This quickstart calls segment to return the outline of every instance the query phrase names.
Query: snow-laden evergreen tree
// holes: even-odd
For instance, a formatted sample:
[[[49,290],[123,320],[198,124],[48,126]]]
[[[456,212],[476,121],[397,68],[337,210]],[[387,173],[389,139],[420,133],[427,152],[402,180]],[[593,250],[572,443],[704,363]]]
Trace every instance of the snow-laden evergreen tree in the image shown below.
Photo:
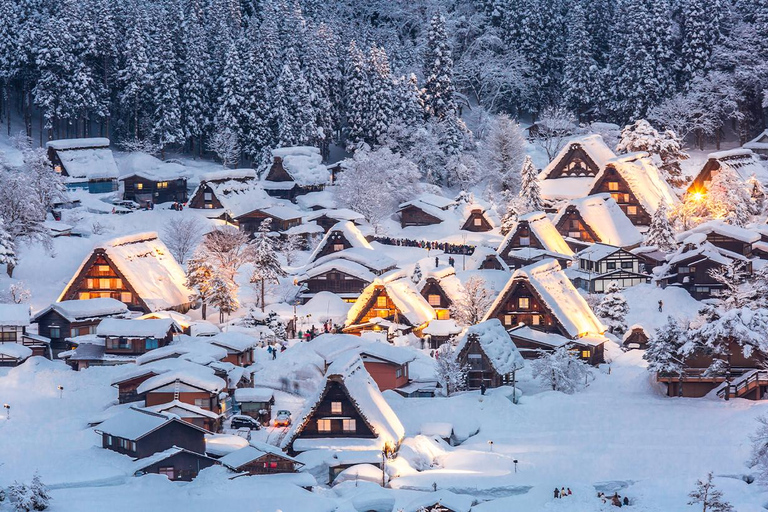
[[[48,509],[51,499],[46,485],[42,481],[38,472],[35,473],[29,487],[32,495],[33,509],[36,511],[42,511]]]
[[[417,284],[422,280],[423,276],[421,268],[419,263],[417,262],[411,275],[411,281],[415,284]]]
[[[11,236],[8,232],[1,216],[0,219],[0,265],[5,265],[7,274],[12,277],[13,270],[17,264],[15,245]]]
[[[609,331],[615,335],[620,337],[626,332],[627,328],[625,321],[626,316],[629,311],[629,306],[617,283],[613,280],[609,285],[602,300],[595,309],[595,314],[601,318],[607,325]]]
[[[316,134],[316,129],[314,123],[315,117],[311,106],[309,86],[300,67],[298,57],[290,47],[286,54],[286,62],[278,78],[275,94],[275,113],[277,125],[277,138],[279,146],[294,146],[307,144]]]
[[[313,143],[319,146],[324,157],[328,156],[330,144],[334,141],[336,132],[340,126],[340,93],[341,63],[339,57],[340,37],[327,25],[321,23],[309,36],[308,43],[308,52],[305,59],[306,76],[311,93],[312,106],[315,116],[316,134]]]
[[[285,258],[288,265],[293,265],[298,261],[301,251],[305,250],[306,243],[303,236],[297,233],[292,233],[287,236],[280,246],[281,251]]]
[[[538,172],[533,164],[531,157],[526,155],[521,172],[522,180],[519,194],[518,209],[518,214],[524,214],[543,210],[543,201],[541,195],[540,184],[538,178]]]
[[[387,132],[394,115],[393,96],[393,81],[386,52],[383,48],[373,46],[370,50],[367,65],[369,78],[370,94],[365,123],[369,143],[374,146],[379,144]]]
[[[642,151],[658,156],[660,163],[660,169],[667,180],[675,186],[682,186],[685,182],[685,178],[682,174],[680,162],[689,158],[688,154],[683,151],[682,142],[673,131],[669,130],[659,133],[646,119],[641,119],[621,130],[621,138],[616,148],[617,153],[628,153]]]
[[[218,106],[215,121],[217,130],[233,135],[237,138],[238,148],[242,148],[243,127],[242,123],[247,114],[244,110],[245,103],[242,95],[243,91],[242,82],[243,78],[241,56],[235,41],[232,40],[226,52],[226,60],[218,84],[219,95]]]
[[[486,173],[494,185],[502,190],[508,190],[516,195],[520,190],[522,178],[520,172],[525,156],[526,143],[519,125],[504,114],[500,114],[493,122],[487,136],[480,146],[481,162]]]
[[[547,384],[555,391],[560,391],[567,394],[572,394],[585,386],[592,373],[588,364],[579,358],[579,351],[572,350],[570,346],[564,345],[551,352],[541,352],[538,358],[533,360],[530,365],[533,377]]]
[[[280,344],[284,343],[288,338],[288,334],[284,322],[276,312],[270,311],[267,315],[265,324],[272,332],[274,337],[273,342]]]
[[[153,94],[156,106],[153,116],[153,134],[161,148],[161,158],[165,159],[165,146],[179,143],[184,140],[184,134],[181,122],[181,108],[180,87],[176,69],[176,57],[169,34],[166,32],[159,35],[153,67]]]
[[[277,257],[277,245],[271,234],[271,218],[267,218],[261,222],[252,245],[252,258],[253,270],[250,279],[250,283],[260,283],[260,306],[263,312],[265,308],[265,287],[267,282],[277,282],[280,277],[284,277],[286,273],[283,269]]]
[[[738,226],[743,226],[750,222],[751,214],[754,209],[751,192],[741,179],[735,170],[730,165],[722,163],[719,170],[714,173],[704,198],[704,203],[710,217],[717,219],[721,219],[726,223]]]
[[[681,81],[682,85],[688,85],[693,77],[697,75],[703,75],[710,67],[711,56],[716,45],[722,41],[723,35],[721,31],[722,7],[720,0],[684,0],[681,4],[682,31],[681,66]]]
[[[402,76],[395,81],[393,94],[394,98],[394,115],[398,122],[404,125],[408,126],[420,123],[424,115],[424,108],[423,101],[415,74],[411,74],[407,76]]]
[[[646,234],[645,245],[655,247],[661,251],[666,252],[673,252],[677,247],[677,243],[674,231],[669,221],[668,212],[666,204],[663,200],[658,203],[657,208],[652,217],[650,226]]]
[[[267,55],[262,46],[257,43],[247,49],[246,75],[244,79],[244,100],[246,105],[244,122],[243,149],[244,153],[261,165],[268,164],[271,156],[270,149],[277,146],[277,143],[273,129],[272,117],[274,113],[271,107],[271,97],[272,91],[270,87],[268,68],[272,63],[267,62]],[[256,37],[255,33],[252,37]]]
[[[768,416],[763,415],[756,418],[759,424],[757,431],[751,436],[752,446],[752,451],[750,459],[748,463],[749,467],[757,471],[757,481],[764,485],[768,484]]]
[[[696,489],[689,494],[690,500],[687,505],[700,505],[702,512],[736,512],[735,508],[723,499],[723,492],[716,488],[713,482],[713,473],[709,472],[705,481],[697,480],[696,485]]]
[[[686,331],[678,320],[668,315],[667,322],[661,327],[657,328],[648,341],[647,347],[643,357],[648,363],[648,370],[653,372],[677,375],[683,371],[684,367],[684,359],[681,354],[681,350],[686,341]]]
[[[135,141],[140,138],[140,124],[145,111],[152,82],[148,49],[149,44],[146,33],[145,26],[146,21],[139,8],[135,8],[125,43],[122,47],[122,64],[117,75],[120,86],[119,99],[121,106],[128,114],[130,121],[130,131]]]
[[[757,216],[764,215],[766,204],[766,193],[762,183],[758,180],[754,174],[746,181],[747,189],[749,190],[752,201],[752,214]]]
[[[229,315],[240,307],[237,298],[238,286],[233,280],[219,272],[215,272],[210,282],[210,294],[208,302],[219,310],[219,323],[224,323],[225,315]]]
[[[563,99],[566,106],[574,112],[579,120],[583,120],[596,104],[595,91],[597,67],[593,57],[588,30],[585,10],[581,0],[574,2],[568,17],[567,26],[566,50],[563,71]]]
[[[205,320],[207,312],[207,303],[211,295],[211,282],[216,271],[208,255],[205,251],[203,247],[199,247],[187,262],[186,279],[185,286],[196,293],[188,299],[195,301],[199,300],[202,305],[202,319]]]
[[[443,119],[449,116],[455,116],[457,110],[454,97],[453,74],[453,64],[450,45],[446,30],[445,19],[439,12],[432,17],[427,37],[427,43],[424,67],[425,84],[424,89],[424,103],[427,114],[438,119]]]
[[[31,488],[28,485],[14,481],[15,482],[7,487],[7,497],[15,512],[31,512],[35,510],[34,505],[35,505],[34,498]]]
[[[485,314],[492,304],[495,297],[488,288],[485,280],[477,276],[472,276],[463,285],[461,295],[453,301],[450,307],[450,311],[451,317],[460,325],[465,326],[474,325],[480,322]]]
[[[440,346],[435,353],[435,370],[437,378],[443,385],[446,391],[446,395],[449,396],[457,391],[466,389],[466,381],[469,368],[467,365],[463,365],[458,359],[458,354],[453,344],[449,342]]]
[[[202,136],[210,123],[211,118],[208,82],[210,78],[209,63],[209,55],[204,36],[204,30],[200,20],[196,16],[188,21],[184,31],[184,45],[185,53],[180,64],[179,74],[180,91],[181,125],[185,137],[190,143],[190,151],[202,153]],[[196,12],[193,8],[190,17]]]
[[[520,201],[520,197],[511,193],[510,191],[506,190],[502,192],[503,203],[502,208],[501,223],[500,230],[502,235],[506,236],[515,226],[521,214],[518,210],[521,208]]]
[[[349,43],[347,61],[345,103],[347,130],[347,143],[349,147],[356,147],[365,141],[367,134],[366,113],[369,109],[368,104],[370,100],[370,84],[368,78],[364,53],[358,47],[354,40]]]

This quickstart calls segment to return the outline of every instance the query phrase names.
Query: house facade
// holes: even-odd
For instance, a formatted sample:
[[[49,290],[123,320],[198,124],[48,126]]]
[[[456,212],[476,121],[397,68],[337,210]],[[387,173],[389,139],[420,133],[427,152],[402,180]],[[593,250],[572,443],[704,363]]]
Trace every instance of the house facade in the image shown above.
[[[123,198],[126,200],[131,200],[137,203],[141,206],[171,202],[186,203],[188,198],[187,191],[187,179],[184,177],[160,177],[145,173],[136,173],[120,178],[124,185],[124,191]]]
[[[651,276],[642,272],[643,265],[640,259],[630,252],[618,247],[598,243],[592,245],[576,254],[577,264],[566,272],[576,287],[591,293],[604,293],[612,282],[616,283],[621,289],[650,282]]]

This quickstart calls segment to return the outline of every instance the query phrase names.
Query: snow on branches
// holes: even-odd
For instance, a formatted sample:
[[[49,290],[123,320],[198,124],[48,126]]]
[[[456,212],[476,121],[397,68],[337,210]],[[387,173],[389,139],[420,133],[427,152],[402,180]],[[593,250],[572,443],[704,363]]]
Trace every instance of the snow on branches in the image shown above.
[[[570,346],[564,345],[551,352],[541,351],[540,357],[530,362],[533,377],[551,386],[552,390],[572,394],[585,386],[592,373],[588,364],[579,358],[579,352],[572,350]]]

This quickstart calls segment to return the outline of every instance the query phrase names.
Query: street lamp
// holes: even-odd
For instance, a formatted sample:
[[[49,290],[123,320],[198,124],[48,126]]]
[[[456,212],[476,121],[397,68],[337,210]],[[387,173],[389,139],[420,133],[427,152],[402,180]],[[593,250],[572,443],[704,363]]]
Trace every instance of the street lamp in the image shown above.
[[[494,444],[492,440],[489,440],[488,443],[489,447],[489,451],[492,452],[493,450],[493,444]]]
[[[6,409],[7,417],[8,421],[10,418],[10,410],[11,406],[7,403],[2,406]]]
[[[58,385],[57,388],[59,390],[60,394],[60,398],[63,398],[63,393],[64,387],[62,385]]]
[[[516,459],[513,460],[514,466],[514,472],[517,473],[517,468],[518,460]]]

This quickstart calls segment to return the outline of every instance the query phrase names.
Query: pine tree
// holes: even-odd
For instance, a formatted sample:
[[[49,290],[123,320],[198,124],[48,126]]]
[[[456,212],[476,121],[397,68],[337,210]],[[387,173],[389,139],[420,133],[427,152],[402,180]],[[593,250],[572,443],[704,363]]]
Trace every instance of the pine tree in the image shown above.
[[[9,276],[12,276],[13,270],[17,264],[17,260],[15,250],[15,245],[11,236],[6,229],[3,219],[0,216],[0,265],[6,265],[7,272]]]
[[[687,504],[692,505],[701,504],[702,508],[702,512],[736,512],[735,508],[723,499],[723,494],[721,490],[716,489],[713,483],[713,473],[709,472],[706,481],[697,480],[696,485],[696,489],[689,494],[690,501]]]
[[[345,104],[347,128],[347,146],[354,147],[360,145],[367,138],[366,113],[369,109],[368,104],[370,100],[370,86],[367,75],[364,55],[354,40],[349,43],[348,54],[348,66],[346,74],[346,95]]]
[[[186,279],[185,286],[195,291],[195,295],[188,298],[191,300],[200,300],[202,304],[202,319],[206,319],[207,302],[211,295],[211,286],[212,280],[216,271],[208,255],[202,248],[199,248],[187,262]]]
[[[683,370],[684,366],[684,358],[681,354],[681,349],[686,340],[686,332],[677,320],[669,316],[665,325],[656,329],[654,335],[648,340],[648,344],[643,358],[648,362],[648,370],[652,372],[676,375],[680,374]]]
[[[657,156],[660,162],[660,168],[666,180],[676,186],[682,186],[685,182],[685,178],[682,174],[680,162],[689,158],[688,154],[682,150],[682,142],[673,131],[669,130],[659,133],[646,119],[640,119],[634,123],[625,127],[621,132],[621,138],[615,150],[620,153],[627,153],[644,151]]]
[[[712,178],[705,197],[705,206],[709,215],[713,218],[720,219],[729,224],[743,226],[749,223],[754,206],[751,196],[751,192],[745,185],[737,173],[730,165],[723,163]]]
[[[226,54],[226,60],[220,77],[218,86],[220,93],[219,104],[216,116],[216,125],[218,130],[225,130],[235,136],[238,142],[238,147],[242,148],[243,127],[242,123],[246,114],[242,108],[245,104],[242,94],[242,66],[240,53],[234,40],[230,44]]]
[[[33,509],[36,511],[42,511],[48,509],[51,498],[46,487],[42,482],[39,473],[35,471],[30,487],[32,497]]]
[[[276,244],[270,235],[271,222],[271,218],[266,218],[261,224],[252,245],[252,263],[254,268],[250,278],[251,283],[260,283],[260,305],[263,312],[265,308],[265,283],[268,281],[273,282],[277,282],[279,277],[283,277],[287,274],[282,268],[277,257]]]
[[[270,119],[273,114],[270,104],[272,90],[269,85],[267,56],[260,45],[253,45],[248,52],[244,89],[245,113],[246,117],[245,121],[243,150],[245,154],[256,160],[259,164],[267,164],[270,156],[270,148],[277,146]]]
[[[143,16],[138,8],[133,14],[132,22],[122,54],[123,64],[118,72],[118,80],[120,85],[119,100],[122,107],[129,114],[132,126],[132,133],[135,140],[141,138],[140,126],[152,82],[150,71],[150,63],[148,53],[148,45]]]
[[[154,111],[153,133],[161,148],[161,158],[164,159],[166,146],[184,141],[184,134],[181,123],[181,111],[180,86],[175,66],[176,58],[168,32],[159,35],[159,43],[153,67],[153,85],[155,90],[153,94],[156,107]]]
[[[567,107],[575,113],[579,120],[583,120],[588,112],[594,108],[595,104],[593,89],[595,85],[597,68],[591,52],[590,35],[587,30],[585,10],[581,0],[574,2],[568,18],[568,30],[563,75],[563,99]]]
[[[421,94],[416,76],[413,74],[397,78],[394,88],[394,114],[398,121],[404,126],[412,126],[417,123],[420,123],[424,116],[425,112]]]
[[[274,342],[281,344],[288,339],[288,334],[283,320],[274,311],[270,311],[267,316],[265,324],[272,332],[274,336]]]
[[[365,123],[368,140],[374,146],[380,143],[387,131],[394,115],[393,100],[393,83],[387,55],[383,48],[373,46],[370,50],[367,64],[370,88],[370,94]]]
[[[427,45],[424,68],[424,74],[426,78],[424,90],[424,103],[427,114],[438,119],[455,116],[457,111],[454,97],[453,74],[453,64],[450,46],[446,32],[445,19],[440,13],[436,13],[432,18],[427,36]]]
[[[520,214],[523,214],[543,210],[543,203],[540,186],[538,178],[538,172],[534,166],[531,157],[526,155],[521,172],[522,180],[521,186],[519,194]]]
[[[501,189],[510,191],[515,195],[519,192],[521,185],[521,176],[520,171],[524,162],[526,143],[518,124],[504,114],[500,114],[493,122],[486,138],[481,145],[480,152],[482,163],[493,184]]]
[[[626,316],[629,311],[629,308],[625,298],[621,292],[621,290],[616,282],[611,282],[603,298],[595,310],[595,313],[608,324],[609,331],[615,335],[622,336],[627,329],[625,321]]]
[[[291,234],[287,235],[280,248],[282,253],[285,257],[288,265],[292,265],[296,262],[300,252],[304,250],[306,246],[305,238],[300,234],[296,233]]]
[[[235,311],[239,308],[239,303],[237,297],[238,286],[235,282],[222,274],[223,273],[215,272],[210,282],[210,292],[209,303],[219,310],[220,317],[219,322],[223,323],[225,318],[225,314],[228,315]]]
[[[340,126],[339,96],[340,86],[340,61],[338,53],[340,45],[340,39],[333,29],[321,23],[309,37],[307,54],[305,58],[305,72],[311,95],[312,106],[315,117],[316,132],[313,143],[320,147],[323,156],[327,158],[330,144],[334,141],[334,134]]]
[[[417,262],[411,275],[411,281],[416,284],[417,284],[422,280],[423,276],[421,268],[419,263]]]
[[[455,319],[458,324],[466,326],[478,324],[492,304],[494,299],[494,295],[488,288],[485,280],[477,276],[472,276],[462,286],[462,294],[451,303],[450,310],[451,318]]]
[[[721,6],[719,0],[684,0],[682,4],[682,28],[681,71],[681,84],[685,86],[697,75],[703,75],[710,67],[710,61],[715,45],[721,42],[723,36],[721,30]]]
[[[185,54],[180,66],[181,124],[185,138],[192,142],[191,150],[195,149],[194,142],[196,139],[198,153],[202,150],[201,139],[210,122],[208,79],[210,75],[209,64],[209,55],[204,35],[204,28],[196,17],[188,23],[185,33]]]
[[[674,231],[669,221],[666,204],[662,199],[659,203],[657,208],[652,217],[650,226],[646,236],[645,245],[655,247],[661,251],[666,252],[673,252],[677,247],[677,243]]]

